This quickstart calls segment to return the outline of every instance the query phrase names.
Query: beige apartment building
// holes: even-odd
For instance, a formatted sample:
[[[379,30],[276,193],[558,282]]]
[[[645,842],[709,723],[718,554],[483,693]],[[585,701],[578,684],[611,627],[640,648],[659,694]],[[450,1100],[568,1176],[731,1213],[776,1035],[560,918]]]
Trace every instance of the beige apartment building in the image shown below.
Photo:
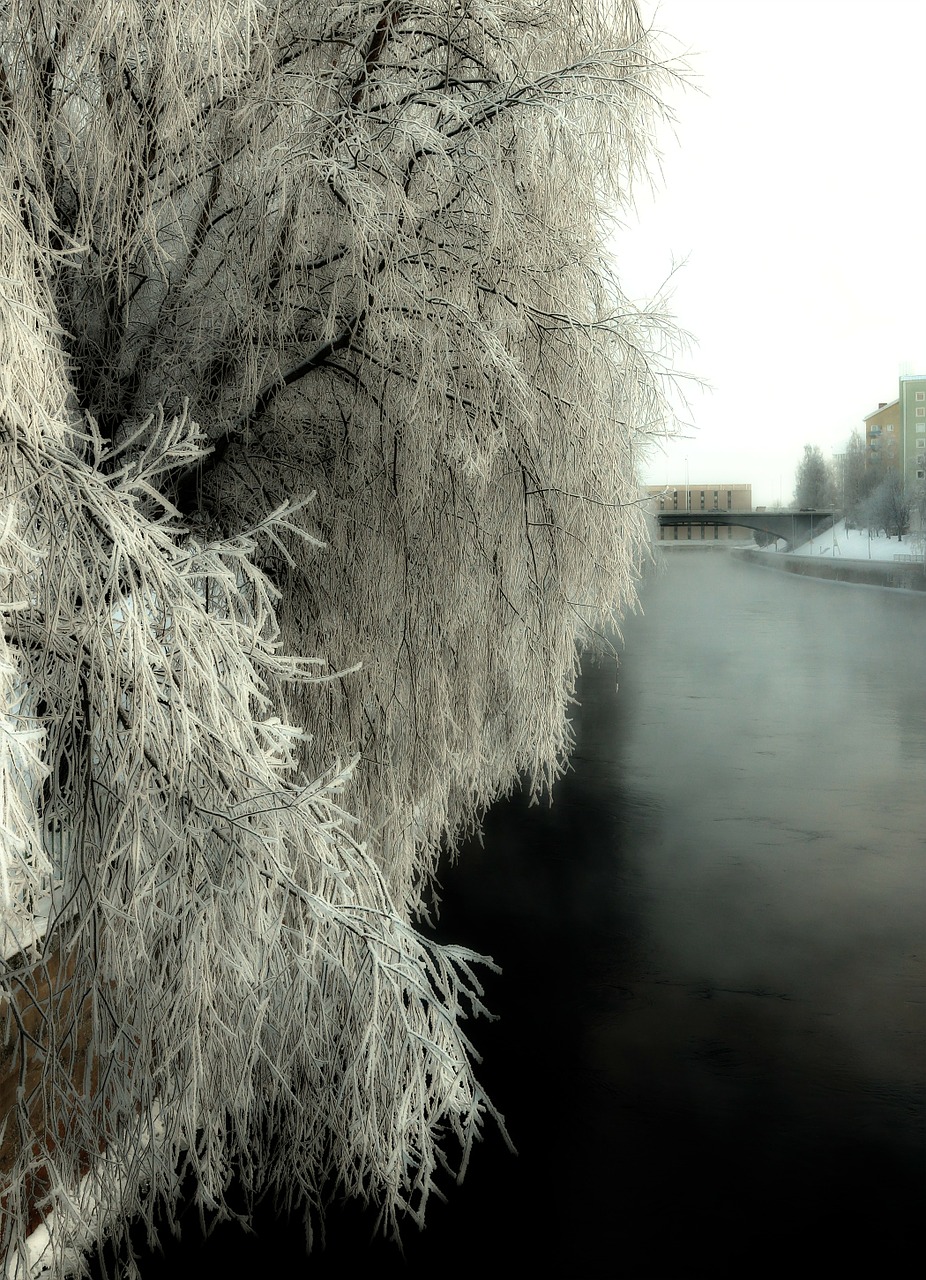
[[[900,424],[900,400],[896,399],[891,402],[881,402],[876,410],[865,416],[866,466],[882,468],[899,466],[901,433]]]
[[[876,410],[865,416],[866,466],[880,468],[893,467],[902,472],[906,485],[912,485],[926,479],[926,375],[905,375],[899,377],[898,397],[890,402],[881,402]]]
[[[653,500],[653,514],[663,511],[681,511],[704,512],[716,511],[731,512],[753,510],[751,484],[733,484],[699,485],[681,484],[668,486],[656,485],[645,486],[645,491]],[[659,541],[733,541],[752,537],[752,531],[741,527],[725,524],[716,526],[694,525],[659,528]]]
[[[900,424],[903,452],[905,481],[908,485],[926,480],[926,375],[911,375],[899,377]]]

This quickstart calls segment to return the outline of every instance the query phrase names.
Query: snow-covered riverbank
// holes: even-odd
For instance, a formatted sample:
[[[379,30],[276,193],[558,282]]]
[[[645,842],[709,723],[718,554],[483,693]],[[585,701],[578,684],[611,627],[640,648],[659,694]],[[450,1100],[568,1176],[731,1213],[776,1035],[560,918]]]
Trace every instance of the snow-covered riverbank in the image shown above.
[[[856,560],[872,560],[896,562],[898,556],[903,557],[902,562],[908,562],[906,557],[915,556],[921,563],[924,558],[924,537],[922,533],[904,535],[901,540],[873,535],[867,531],[855,529],[847,530],[844,519],[790,552],[785,552],[785,540],[779,539],[777,544],[761,549],[764,554],[786,554],[798,556],[825,556]]]
[[[907,535],[902,540],[870,536],[867,531],[846,530],[842,521],[791,552],[785,551],[783,540],[778,546],[742,548],[736,553],[754,564],[798,575],[862,586],[926,592],[926,569],[921,535]]]

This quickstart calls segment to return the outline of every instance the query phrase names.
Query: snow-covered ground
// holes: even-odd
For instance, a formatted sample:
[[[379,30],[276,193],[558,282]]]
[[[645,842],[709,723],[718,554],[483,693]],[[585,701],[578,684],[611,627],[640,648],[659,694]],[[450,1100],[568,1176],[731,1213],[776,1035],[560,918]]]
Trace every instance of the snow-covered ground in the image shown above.
[[[924,533],[908,534],[901,539],[871,535],[865,530],[846,530],[844,521],[839,521],[836,525],[796,548],[789,554],[802,555],[822,555],[847,559],[892,561],[898,556],[924,558]],[[785,542],[779,538],[777,554],[784,553]],[[762,549],[772,554],[776,554],[776,548],[774,544]]]

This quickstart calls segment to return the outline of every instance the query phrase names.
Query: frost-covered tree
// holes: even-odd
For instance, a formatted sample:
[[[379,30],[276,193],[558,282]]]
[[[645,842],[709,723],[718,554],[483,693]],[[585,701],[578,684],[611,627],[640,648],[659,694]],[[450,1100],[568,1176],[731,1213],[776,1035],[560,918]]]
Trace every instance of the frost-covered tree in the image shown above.
[[[841,501],[849,528],[861,524],[863,505],[878,481],[878,474],[873,467],[868,466],[865,441],[860,432],[854,431],[847,442],[840,460],[841,466]]]
[[[602,248],[608,218],[644,171],[662,76],[632,0],[348,0],[227,0],[0,0],[0,470],[2,474],[2,907],[8,965],[4,976],[7,1062],[20,1084],[1,1142],[2,1248],[16,1257],[36,1205],[55,1214],[58,1268],[68,1239],[113,1209],[115,1228],[177,1194],[179,1161],[194,1172],[201,1205],[222,1215],[232,1161],[249,1189],[270,1187],[315,1211],[333,1187],[374,1200],[390,1228],[402,1209],[419,1218],[454,1135],[465,1159],[489,1105],[474,1078],[462,1019],[481,1006],[468,952],[431,945],[415,930],[442,847],[452,849],[490,801],[523,776],[540,793],[565,761],[578,646],[630,605],[647,535],[634,474],[640,446],[664,425],[662,323],[624,298]],[[28,941],[38,912],[51,915],[43,942]]]
[[[926,482],[918,480],[908,487],[910,527],[923,538],[926,528]]]
[[[795,481],[795,503],[801,509],[822,509],[830,505],[832,486],[830,474],[825,460],[818,446],[805,445],[802,459],[798,465]]]
[[[911,517],[916,505],[916,496],[905,487],[903,476],[897,468],[890,467],[885,470],[883,477],[862,504],[861,513],[863,523],[870,529],[883,532],[889,537],[897,537],[900,541],[910,526]]]

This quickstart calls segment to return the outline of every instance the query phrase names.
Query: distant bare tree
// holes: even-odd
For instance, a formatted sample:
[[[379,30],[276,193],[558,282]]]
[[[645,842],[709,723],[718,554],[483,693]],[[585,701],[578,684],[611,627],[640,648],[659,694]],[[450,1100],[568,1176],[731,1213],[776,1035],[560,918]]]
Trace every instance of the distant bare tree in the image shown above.
[[[481,1006],[468,952],[431,945],[411,925],[427,898],[439,851],[473,828],[486,804],[524,775],[536,795],[563,767],[580,643],[629,605],[647,538],[634,467],[650,436],[664,430],[664,323],[627,302],[602,250],[606,219],[644,171],[662,76],[633,1],[277,0],[15,1],[0,8],[0,441],[3,611],[2,906],[8,952],[21,944],[50,893],[51,929],[26,959],[58,962],[90,1036],[87,1071],[74,1067],[77,1021],[27,1023],[21,969],[7,967],[8,1039],[23,1082],[7,1126],[17,1153],[1,1174],[3,1250],[20,1255],[35,1187],[47,1186],[60,1273],[68,1238],[94,1226],[96,1208],[74,1193],[92,1152],[97,1203],[125,1220],[177,1195],[179,1160],[194,1172],[200,1205],[223,1215],[231,1159],[250,1190],[268,1186],[316,1210],[328,1185],[378,1202],[389,1228],[400,1210],[421,1217],[451,1135],[465,1157],[488,1109],[460,1020]]]

